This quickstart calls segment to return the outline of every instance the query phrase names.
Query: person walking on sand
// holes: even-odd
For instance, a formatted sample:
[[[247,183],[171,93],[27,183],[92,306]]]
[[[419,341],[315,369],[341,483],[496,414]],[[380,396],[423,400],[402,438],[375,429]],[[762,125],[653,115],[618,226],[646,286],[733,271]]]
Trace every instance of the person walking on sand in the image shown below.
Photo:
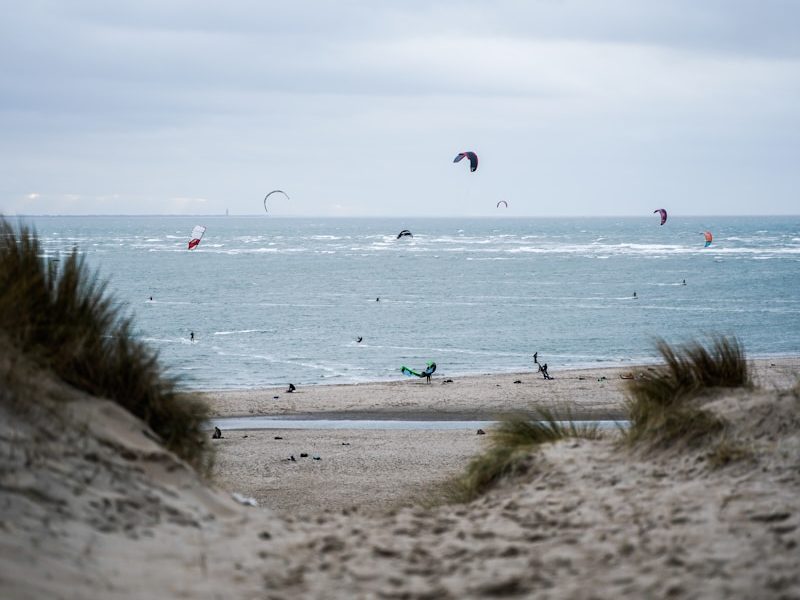
[[[540,370],[543,375],[544,380],[548,380],[552,379],[548,372],[548,368],[547,363],[542,364],[544,365],[540,365]]]

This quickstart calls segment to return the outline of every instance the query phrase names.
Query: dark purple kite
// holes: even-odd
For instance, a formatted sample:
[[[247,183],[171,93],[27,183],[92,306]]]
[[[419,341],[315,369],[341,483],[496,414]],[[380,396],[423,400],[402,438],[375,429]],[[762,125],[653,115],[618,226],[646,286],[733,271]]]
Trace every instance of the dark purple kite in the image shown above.
[[[474,152],[470,151],[464,151],[466,152],[461,152],[454,158],[453,162],[457,163],[466,157],[470,162],[470,171],[475,172],[478,167],[478,157]]]

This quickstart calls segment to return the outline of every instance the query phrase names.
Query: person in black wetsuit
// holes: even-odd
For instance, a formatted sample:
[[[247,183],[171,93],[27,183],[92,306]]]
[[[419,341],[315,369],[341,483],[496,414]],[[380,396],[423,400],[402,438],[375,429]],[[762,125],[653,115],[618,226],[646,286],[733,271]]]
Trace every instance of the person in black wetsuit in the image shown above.
[[[543,376],[544,379],[548,380],[552,379],[548,372],[548,367],[546,363],[544,363],[544,364],[540,366],[540,371],[542,372]]]

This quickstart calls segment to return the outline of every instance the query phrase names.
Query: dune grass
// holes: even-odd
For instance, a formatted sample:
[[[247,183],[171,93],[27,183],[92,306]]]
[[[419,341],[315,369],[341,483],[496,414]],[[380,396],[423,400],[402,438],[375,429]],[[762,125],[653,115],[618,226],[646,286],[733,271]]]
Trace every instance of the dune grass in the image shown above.
[[[16,230],[4,219],[0,219],[0,330],[16,348],[69,384],[92,395],[111,399],[145,421],[169,449],[203,472],[208,472],[212,458],[210,445],[201,429],[209,414],[204,404],[178,394],[176,380],[166,375],[159,363],[156,353],[133,337],[131,319],[123,316],[120,307],[107,292],[107,283],[86,268],[84,259],[76,248],[57,264],[48,260],[34,232],[24,226]]]
[[[568,417],[562,421],[548,410],[539,410],[535,419],[520,416],[506,418],[489,431],[490,448],[484,453],[474,458],[463,473],[447,483],[443,491],[444,501],[450,503],[460,503],[469,502],[487,491],[504,477],[525,472],[532,452],[539,446],[568,438],[579,438],[594,439],[601,435],[596,426],[579,426]]]
[[[629,382],[627,405],[630,423],[626,436],[627,441],[632,444],[645,443],[653,447],[666,447],[678,443],[694,444],[712,434],[719,433],[723,428],[723,422],[717,417],[699,407],[696,398],[714,389],[748,387],[752,384],[742,345],[734,338],[713,336],[706,345],[696,342],[674,349],[662,339],[657,342],[657,348],[665,364],[652,370],[642,378]]]
[[[708,456],[709,465],[713,468],[722,468],[732,463],[747,460],[752,460],[756,453],[751,446],[728,438],[723,434],[722,438],[710,449]]]

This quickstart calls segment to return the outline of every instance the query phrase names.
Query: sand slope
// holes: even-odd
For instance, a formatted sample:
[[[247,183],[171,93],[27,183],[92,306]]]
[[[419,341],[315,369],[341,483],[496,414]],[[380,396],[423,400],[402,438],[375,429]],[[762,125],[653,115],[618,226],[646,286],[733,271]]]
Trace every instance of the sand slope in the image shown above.
[[[747,458],[720,469],[710,466],[711,446],[690,451],[648,454],[621,449],[611,440],[559,442],[530,457],[528,473],[468,505],[402,509],[376,517],[353,511],[281,516],[267,509],[238,506],[226,492],[208,487],[182,463],[161,449],[142,423],[107,402],[83,396],[38,374],[33,384],[23,368],[6,362],[0,364],[0,515],[0,588],[8,598],[421,598],[539,597],[544,598],[678,597],[683,598],[790,598],[800,596],[800,402],[797,392],[734,392],[709,400],[709,407],[728,420],[728,437],[747,449]],[[65,410],[50,402],[66,395],[70,400]]]

